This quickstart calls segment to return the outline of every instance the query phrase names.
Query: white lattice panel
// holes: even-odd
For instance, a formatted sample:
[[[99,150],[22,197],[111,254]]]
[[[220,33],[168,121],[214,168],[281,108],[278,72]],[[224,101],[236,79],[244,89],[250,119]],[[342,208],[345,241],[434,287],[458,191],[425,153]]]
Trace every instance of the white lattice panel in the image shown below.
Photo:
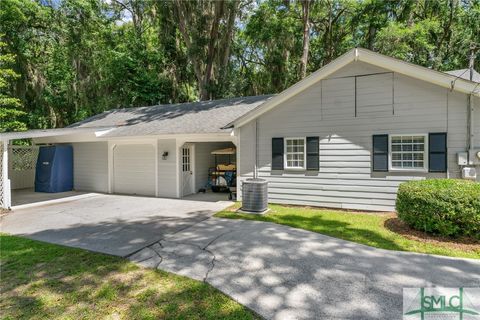
[[[9,176],[11,188],[12,190],[17,189],[32,188],[34,187],[35,169],[36,163],[38,156],[39,148],[35,146],[9,146]]]
[[[38,147],[30,146],[26,147],[22,146],[12,146],[10,149],[11,170],[15,171],[19,171],[34,170],[36,165],[36,163],[38,156]]]

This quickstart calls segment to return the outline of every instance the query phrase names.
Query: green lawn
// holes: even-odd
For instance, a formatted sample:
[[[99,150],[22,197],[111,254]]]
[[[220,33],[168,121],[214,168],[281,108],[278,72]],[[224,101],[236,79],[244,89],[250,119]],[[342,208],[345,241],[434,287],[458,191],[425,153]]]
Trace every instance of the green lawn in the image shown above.
[[[141,268],[121,258],[45,243],[7,235],[0,235],[0,265],[1,269],[0,290],[0,319],[257,319],[255,315],[246,308],[207,284],[165,272]]]
[[[259,215],[240,213],[234,211],[239,208],[240,204],[236,204],[232,208],[219,212],[214,216],[225,218],[255,220],[281,224],[312,231],[331,236],[379,248],[391,250],[408,251],[458,257],[475,258],[480,260],[480,249],[467,250],[459,249],[439,243],[428,243],[423,241],[408,239],[385,228],[384,223],[392,215],[381,214],[348,212],[346,211],[276,205],[269,205],[270,211],[264,215]]]

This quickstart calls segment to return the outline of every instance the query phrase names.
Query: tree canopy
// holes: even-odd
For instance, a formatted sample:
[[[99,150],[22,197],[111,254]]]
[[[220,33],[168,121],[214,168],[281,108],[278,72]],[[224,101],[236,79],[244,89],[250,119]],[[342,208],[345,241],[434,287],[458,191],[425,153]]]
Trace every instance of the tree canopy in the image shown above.
[[[62,127],[108,109],[272,93],[278,93],[355,46],[359,46],[441,71],[466,68],[471,52],[480,52],[480,0],[357,0],[220,0],[216,1],[198,0],[1,0],[0,5],[0,132],[33,128],[49,128]],[[476,68],[480,67],[480,59],[476,60]]]

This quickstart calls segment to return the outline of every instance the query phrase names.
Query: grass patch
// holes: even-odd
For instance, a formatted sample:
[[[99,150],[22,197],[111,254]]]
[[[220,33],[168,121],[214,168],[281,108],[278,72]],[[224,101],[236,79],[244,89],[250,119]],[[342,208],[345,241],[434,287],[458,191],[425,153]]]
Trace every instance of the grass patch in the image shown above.
[[[208,284],[158,270],[146,269],[120,258],[57,245],[49,244],[8,235],[0,235],[0,301],[1,319],[190,319],[257,319],[258,317],[245,307],[234,301]]]
[[[361,213],[319,208],[275,205],[269,205],[270,211],[264,215],[257,215],[234,212],[240,207],[238,203],[224,211],[219,212],[214,216],[224,218],[254,220],[282,224],[323,234],[383,249],[434,254],[456,257],[462,257],[480,259],[480,244],[476,244],[463,248],[459,248],[448,242],[435,242],[410,239],[386,228],[385,222],[392,218],[392,214]]]

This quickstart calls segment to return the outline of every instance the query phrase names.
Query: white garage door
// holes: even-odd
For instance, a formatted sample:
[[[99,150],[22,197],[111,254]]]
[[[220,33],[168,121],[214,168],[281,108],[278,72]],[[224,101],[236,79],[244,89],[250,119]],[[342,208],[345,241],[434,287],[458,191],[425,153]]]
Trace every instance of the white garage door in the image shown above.
[[[126,144],[115,146],[113,153],[113,192],[123,194],[131,194],[155,196],[155,150],[152,144]]]

